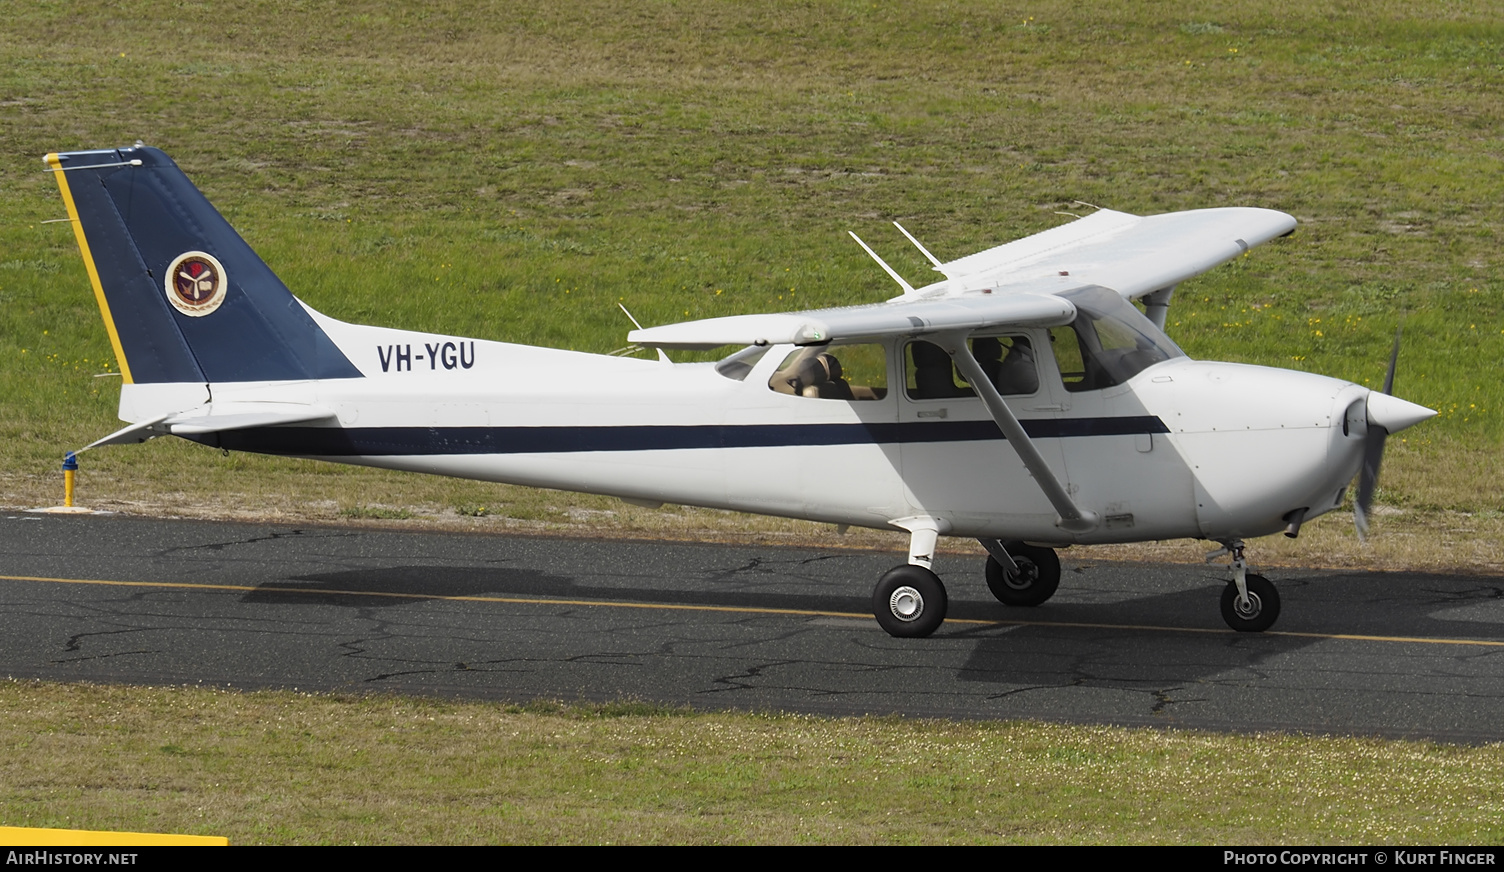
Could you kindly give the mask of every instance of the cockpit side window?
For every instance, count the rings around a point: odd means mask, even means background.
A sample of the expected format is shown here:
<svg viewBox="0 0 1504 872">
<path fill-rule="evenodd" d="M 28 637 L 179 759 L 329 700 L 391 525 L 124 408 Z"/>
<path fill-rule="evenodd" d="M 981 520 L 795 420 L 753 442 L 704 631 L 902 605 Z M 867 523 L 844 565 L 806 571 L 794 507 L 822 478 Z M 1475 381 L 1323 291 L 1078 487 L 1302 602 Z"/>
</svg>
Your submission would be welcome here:
<svg viewBox="0 0 1504 872">
<path fill-rule="evenodd" d="M 1051 345 L 1062 380 L 1069 393 L 1090 389 L 1097 386 L 1087 380 L 1087 366 L 1077 334 L 1072 326 L 1063 326 L 1050 329 Z"/>
<path fill-rule="evenodd" d="M 1025 335 L 994 337 L 979 337 L 971 340 L 972 354 L 1002 396 L 1034 394 L 1040 388 L 1032 344 Z M 941 347 L 925 341 L 912 341 L 906 347 L 906 393 L 912 399 L 933 399 L 975 396 L 975 390 L 958 374 L 950 357 Z"/>
<path fill-rule="evenodd" d="M 1095 390 L 1122 384 L 1152 365 L 1185 354 L 1141 313 L 1114 292 L 1101 287 L 1087 287 L 1061 294 L 1077 307 L 1077 318 L 1069 325 L 1050 330 L 1051 345 L 1066 389 L 1070 392 Z"/>
<path fill-rule="evenodd" d="M 786 358 L 770 379 L 769 387 L 776 392 L 804 397 L 853 401 L 881 400 L 887 396 L 887 372 L 886 349 L 881 345 L 813 346 L 797 349 Z"/>
</svg>

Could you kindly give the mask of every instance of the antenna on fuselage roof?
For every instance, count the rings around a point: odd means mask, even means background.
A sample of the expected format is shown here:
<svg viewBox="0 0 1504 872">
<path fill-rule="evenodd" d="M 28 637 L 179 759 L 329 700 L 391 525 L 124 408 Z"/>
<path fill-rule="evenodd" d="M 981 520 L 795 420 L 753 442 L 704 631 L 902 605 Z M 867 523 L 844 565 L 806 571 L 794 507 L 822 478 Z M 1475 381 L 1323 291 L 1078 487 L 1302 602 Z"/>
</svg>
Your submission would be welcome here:
<svg viewBox="0 0 1504 872">
<path fill-rule="evenodd" d="M 852 231 L 848 231 L 849 235 L 900 285 L 906 294 L 911 294 L 916 291 L 906 280 L 884 261 Z"/>
<path fill-rule="evenodd" d="M 892 221 L 893 225 L 920 250 L 923 255 L 933 264 L 933 269 L 945 275 L 947 279 L 951 278 L 950 274 L 945 271 L 944 266 L 919 240 L 908 231 L 897 221 Z"/>
<path fill-rule="evenodd" d="M 1096 210 L 1100 210 L 1103 208 L 1097 205 L 1084 201 L 1074 200 L 1071 202 L 1075 205 L 1085 206 Z M 1062 211 L 1056 211 L 1055 214 L 1072 217 L 1079 219 L 1086 217 L 1073 213 Z"/>
<path fill-rule="evenodd" d="M 620 301 L 618 305 L 621 310 L 639 331 L 644 329 L 638 321 Z M 662 348 L 657 348 L 657 353 L 659 361 L 670 365 L 673 363 Z"/>
</svg>

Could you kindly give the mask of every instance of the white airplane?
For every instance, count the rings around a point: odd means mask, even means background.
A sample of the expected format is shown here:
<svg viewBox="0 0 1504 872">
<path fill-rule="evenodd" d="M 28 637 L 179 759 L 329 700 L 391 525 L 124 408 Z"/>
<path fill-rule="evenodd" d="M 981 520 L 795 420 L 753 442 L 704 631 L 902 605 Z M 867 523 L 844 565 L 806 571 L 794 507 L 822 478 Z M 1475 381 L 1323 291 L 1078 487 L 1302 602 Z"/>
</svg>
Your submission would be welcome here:
<svg viewBox="0 0 1504 872">
<path fill-rule="evenodd" d="M 1189 359 L 1162 331 L 1175 285 L 1295 228 L 1292 216 L 1258 208 L 1218 208 L 1141 217 L 1108 210 L 957 260 L 942 262 L 906 233 L 944 279 L 916 289 L 873 254 L 904 291 L 886 302 L 825 310 L 713 318 L 631 331 L 631 342 L 660 351 L 656 362 L 342 323 L 312 310 L 289 291 L 162 151 L 140 146 L 49 155 L 123 378 L 119 416 L 130 425 L 85 448 L 174 435 L 215 447 L 616 496 L 638 505 L 683 504 L 909 532 L 909 560 L 880 578 L 872 596 L 880 625 L 894 636 L 928 636 L 944 621 L 946 590 L 932 569 L 938 536 L 976 537 L 987 549 L 986 585 L 1005 605 L 1037 606 L 1054 594 L 1061 574 L 1054 547 L 1178 538 L 1212 539 L 1231 557 L 1231 579 L 1220 599 L 1224 620 L 1237 631 L 1262 631 L 1279 615 L 1279 595 L 1266 578 L 1248 573 L 1243 540 L 1282 531 L 1293 538 L 1306 520 L 1337 508 L 1361 467 L 1356 517 L 1363 530 L 1385 438 L 1436 413 L 1391 395 L 1394 359 L 1383 392 L 1309 373 Z M 726 347 L 739 349 L 715 363 L 670 363 L 662 350 Z"/>
</svg>

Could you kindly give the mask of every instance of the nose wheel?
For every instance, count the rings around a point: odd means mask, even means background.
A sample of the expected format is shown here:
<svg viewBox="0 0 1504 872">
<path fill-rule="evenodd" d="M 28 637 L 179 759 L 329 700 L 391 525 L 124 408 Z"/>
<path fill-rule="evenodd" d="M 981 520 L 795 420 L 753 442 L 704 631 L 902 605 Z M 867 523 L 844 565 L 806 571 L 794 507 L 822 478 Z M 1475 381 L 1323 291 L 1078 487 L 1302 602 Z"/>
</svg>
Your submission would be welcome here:
<svg viewBox="0 0 1504 872">
<path fill-rule="evenodd" d="M 1246 596 L 1240 597 L 1236 582 L 1231 582 L 1225 587 L 1221 596 L 1221 613 L 1227 625 L 1238 632 L 1262 632 L 1274 624 L 1280 612 L 1280 600 L 1276 588 L 1267 578 L 1253 573 L 1245 576 Z"/>
<path fill-rule="evenodd" d="M 1228 626 L 1237 632 L 1262 632 L 1274 624 L 1280 613 L 1280 598 L 1275 586 L 1266 578 L 1260 575 L 1247 573 L 1247 564 L 1244 558 L 1244 543 L 1240 540 L 1228 540 L 1222 549 L 1209 555 L 1208 562 L 1228 553 L 1232 556 L 1232 579 L 1221 594 L 1221 613 Z"/>
</svg>

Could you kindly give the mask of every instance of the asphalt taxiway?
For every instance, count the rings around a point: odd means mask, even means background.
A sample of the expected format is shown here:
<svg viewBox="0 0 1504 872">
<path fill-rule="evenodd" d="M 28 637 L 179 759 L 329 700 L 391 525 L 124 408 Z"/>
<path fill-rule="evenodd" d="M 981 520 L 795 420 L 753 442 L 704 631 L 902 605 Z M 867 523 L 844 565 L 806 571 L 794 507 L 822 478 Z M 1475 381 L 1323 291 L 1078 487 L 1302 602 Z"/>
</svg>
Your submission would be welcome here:
<svg viewBox="0 0 1504 872">
<path fill-rule="evenodd" d="M 949 619 L 933 638 L 891 639 L 869 615 L 870 586 L 902 556 L 861 551 L 395 531 L 348 527 L 275 526 L 10 512 L 0 516 L 0 675 L 47 680 L 395 692 L 503 699 L 603 700 L 628 698 L 712 708 L 1004 719 L 1420 737 L 1469 742 L 1504 741 L 1504 577 L 1399 572 L 1275 571 L 1284 609 L 1273 632 L 1240 635 L 1224 628 L 1217 607 L 1226 567 L 1094 562 L 1089 548 L 1064 552 L 1061 592 L 1039 609 L 1005 608 L 986 593 L 977 559 L 945 559 L 937 566 L 951 594 Z"/>
</svg>

